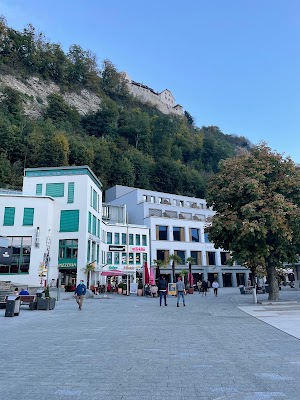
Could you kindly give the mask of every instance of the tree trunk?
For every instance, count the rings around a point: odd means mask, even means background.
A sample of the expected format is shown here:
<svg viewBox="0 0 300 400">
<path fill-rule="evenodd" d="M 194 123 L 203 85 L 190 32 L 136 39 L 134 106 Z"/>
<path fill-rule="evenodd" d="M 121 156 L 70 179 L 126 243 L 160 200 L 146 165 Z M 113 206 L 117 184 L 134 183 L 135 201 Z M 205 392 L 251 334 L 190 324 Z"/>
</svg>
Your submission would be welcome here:
<svg viewBox="0 0 300 400">
<path fill-rule="evenodd" d="M 175 279 L 175 263 L 173 259 L 172 264 L 172 272 L 173 278 L 173 282 L 174 284 L 176 280 Z"/>
<path fill-rule="evenodd" d="M 267 265 L 267 277 L 269 285 L 269 295 L 268 300 L 274 301 L 278 301 L 279 299 L 279 292 L 277 276 L 276 270 L 274 264 L 272 265 Z"/>
<path fill-rule="evenodd" d="M 189 287 L 192 288 L 192 265 L 190 261 L 189 266 Z"/>
</svg>

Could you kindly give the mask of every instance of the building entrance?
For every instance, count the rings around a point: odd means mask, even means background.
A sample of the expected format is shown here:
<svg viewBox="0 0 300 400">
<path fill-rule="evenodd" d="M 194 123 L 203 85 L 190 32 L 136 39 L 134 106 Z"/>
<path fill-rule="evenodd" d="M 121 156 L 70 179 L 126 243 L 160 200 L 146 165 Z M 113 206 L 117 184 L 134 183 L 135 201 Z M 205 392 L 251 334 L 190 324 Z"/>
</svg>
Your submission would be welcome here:
<svg viewBox="0 0 300 400">
<path fill-rule="evenodd" d="M 76 269 L 66 269 L 60 268 L 59 270 L 61 286 L 62 288 L 64 287 L 66 291 L 66 292 L 70 292 L 75 291 L 76 287 L 76 283 L 77 271 Z"/>
</svg>

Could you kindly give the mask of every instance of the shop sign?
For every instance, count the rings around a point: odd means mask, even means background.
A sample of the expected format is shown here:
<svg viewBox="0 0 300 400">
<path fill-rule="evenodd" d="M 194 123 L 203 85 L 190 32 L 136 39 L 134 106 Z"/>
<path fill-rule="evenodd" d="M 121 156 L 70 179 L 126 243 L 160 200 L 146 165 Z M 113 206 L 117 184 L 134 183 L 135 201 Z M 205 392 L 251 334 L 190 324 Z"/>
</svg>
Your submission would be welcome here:
<svg viewBox="0 0 300 400">
<path fill-rule="evenodd" d="M 127 266 L 129 265 L 123 267 L 125 268 L 122 269 L 127 270 L 133 270 L 136 268 L 133 266 Z"/>
<path fill-rule="evenodd" d="M 109 251 L 120 251 L 125 252 L 126 248 L 126 246 L 124 245 L 109 245 Z"/>
<path fill-rule="evenodd" d="M 130 251 L 135 252 L 144 252 L 146 251 L 145 247 L 132 247 Z"/>
<path fill-rule="evenodd" d="M 110 266 L 109 265 L 108 270 L 118 270 L 118 267 L 116 266 Z"/>
<path fill-rule="evenodd" d="M 58 262 L 58 268 L 77 268 L 77 259 L 59 259 Z"/>
</svg>

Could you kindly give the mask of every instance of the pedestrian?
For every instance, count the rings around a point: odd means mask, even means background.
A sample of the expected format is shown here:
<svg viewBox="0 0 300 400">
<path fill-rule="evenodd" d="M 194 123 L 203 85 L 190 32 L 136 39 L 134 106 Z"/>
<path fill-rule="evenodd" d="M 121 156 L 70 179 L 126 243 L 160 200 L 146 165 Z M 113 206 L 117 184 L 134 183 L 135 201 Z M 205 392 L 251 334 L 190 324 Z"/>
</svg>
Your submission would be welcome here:
<svg viewBox="0 0 300 400">
<path fill-rule="evenodd" d="M 202 283 L 200 279 L 197 283 L 197 286 L 199 293 L 200 294 L 202 286 Z"/>
<path fill-rule="evenodd" d="M 252 283 L 250 278 L 248 278 L 247 283 L 248 286 L 251 286 Z"/>
<path fill-rule="evenodd" d="M 216 279 L 212 284 L 212 286 L 214 290 L 214 294 L 217 298 L 218 292 L 219 284 Z"/>
<path fill-rule="evenodd" d="M 177 300 L 177 307 L 179 307 L 179 302 L 181 296 L 183 301 L 183 306 L 185 306 L 185 291 L 184 282 L 183 284 L 182 280 L 180 275 L 176 284 Z"/>
<path fill-rule="evenodd" d="M 208 283 L 205 279 L 202 284 L 202 298 L 205 294 L 206 297 L 208 288 Z"/>
<path fill-rule="evenodd" d="M 158 289 L 160 297 L 160 307 L 162 304 L 161 305 L 163 296 L 164 298 L 164 302 L 166 307 L 167 305 L 166 299 L 167 283 L 165 278 L 166 277 L 162 275 L 159 280 L 158 285 Z"/>
<path fill-rule="evenodd" d="M 19 289 L 17 287 L 14 289 L 14 293 L 12 294 L 16 295 L 19 295 Z"/>
<path fill-rule="evenodd" d="M 79 284 L 75 290 L 74 296 L 76 296 L 76 301 L 79 307 L 78 308 L 80 311 L 82 308 L 83 300 L 84 296 L 86 293 L 86 287 L 83 280 L 81 280 Z"/>
<path fill-rule="evenodd" d="M 26 290 L 22 288 L 20 292 L 19 291 L 19 295 L 29 295 L 29 292 Z"/>
</svg>

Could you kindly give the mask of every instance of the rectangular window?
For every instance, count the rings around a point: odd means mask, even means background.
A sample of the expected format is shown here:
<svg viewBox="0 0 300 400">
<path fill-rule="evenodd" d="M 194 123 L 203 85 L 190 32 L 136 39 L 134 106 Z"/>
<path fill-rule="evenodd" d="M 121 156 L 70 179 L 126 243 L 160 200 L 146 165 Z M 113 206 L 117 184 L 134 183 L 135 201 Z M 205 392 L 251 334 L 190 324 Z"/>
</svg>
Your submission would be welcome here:
<svg viewBox="0 0 300 400">
<path fill-rule="evenodd" d="M 42 184 L 36 184 L 36 195 L 41 196 L 42 194 Z"/>
<path fill-rule="evenodd" d="M 93 188 L 93 199 L 92 199 L 94 211 L 95 209 L 97 212 L 97 193 Z"/>
<path fill-rule="evenodd" d="M 215 254 L 215 252 L 206 252 L 206 257 L 207 265 L 216 265 Z"/>
<path fill-rule="evenodd" d="M 79 228 L 79 210 L 62 210 L 60 216 L 60 232 L 78 232 Z"/>
<path fill-rule="evenodd" d="M 12 226 L 14 225 L 15 211 L 15 207 L 5 207 L 4 215 L 4 219 L 3 224 L 5 226 Z"/>
<path fill-rule="evenodd" d="M 112 264 L 112 252 L 107 252 L 107 259 L 106 263 L 108 264 Z"/>
<path fill-rule="evenodd" d="M 70 203 L 74 203 L 74 182 L 69 182 L 68 185 L 68 198 L 67 202 Z"/>
<path fill-rule="evenodd" d="M 122 263 L 123 265 L 126 264 L 127 253 L 126 255 L 126 253 L 122 253 Z"/>
<path fill-rule="evenodd" d="M 100 232 L 101 234 L 100 229 L 100 220 L 98 219 L 97 235 L 98 238 L 100 238 Z"/>
<path fill-rule="evenodd" d="M 76 239 L 62 239 L 64 240 L 59 240 L 59 253 L 58 258 L 66 260 L 77 259 L 78 249 L 78 240 Z"/>
<path fill-rule="evenodd" d="M 126 239 L 126 233 L 122 233 L 122 244 L 125 245 L 127 244 Z"/>
<path fill-rule="evenodd" d="M 178 227 L 173 227 L 173 241 L 181 241 L 180 229 L 182 228 Z"/>
<path fill-rule="evenodd" d="M 47 183 L 46 186 L 46 196 L 57 197 L 64 197 L 64 183 Z"/>
<path fill-rule="evenodd" d="M 23 221 L 23 226 L 33 226 L 34 212 L 34 208 L 24 208 Z"/>
<path fill-rule="evenodd" d="M 129 253 L 129 264 L 134 264 L 134 257 L 133 253 Z"/>
<path fill-rule="evenodd" d="M 114 243 L 115 244 L 119 244 L 120 240 L 120 236 L 119 233 L 115 233 L 114 236 L 114 240 L 115 238 Z"/>
<path fill-rule="evenodd" d="M 90 256 L 91 244 L 90 240 L 88 240 L 87 245 L 87 262 L 91 261 L 90 260 Z"/>
<path fill-rule="evenodd" d="M 88 233 L 91 233 L 92 231 L 92 215 L 89 211 L 88 216 Z"/>
<path fill-rule="evenodd" d="M 210 243 L 209 236 L 208 238 L 208 233 L 204 233 L 204 239 L 206 243 Z"/>
<path fill-rule="evenodd" d="M 32 237 L 8 237 L 8 247 L 6 250 L 10 255 L 9 259 L 4 258 L 0 265 L 0 274 L 25 274 L 29 273 L 30 257 L 31 253 L 31 249 Z"/>
<path fill-rule="evenodd" d="M 93 220 L 92 233 L 95 237 L 96 236 L 97 224 L 97 219 L 94 215 L 93 217 Z"/>
<path fill-rule="evenodd" d="M 112 233 L 111 232 L 107 232 L 107 244 L 112 244 Z"/>
<path fill-rule="evenodd" d="M 96 255 L 97 259 L 96 257 L 97 265 L 99 263 L 99 259 L 100 247 L 98 243 L 97 245 L 97 257 Z"/>
<path fill-rule="evenodd" d="M 192 228 L 190 229 L 191 233 L 191 241 L 194 242 L 199 242 L 200 240 L 200 238 L 199 229 L 195 228 Z"/>
<path fill-rule="evenodd" d="M 150 203 L 155 203 L 155 197 L 154 196 L 150 196 Z"/>
<path fill-rule="evenodd" d="M 220 252 L 221 261 L 221 265 L 227 265 L 227 261 L 229 258 L 229 253 L 227 252 Z"/>
<path fill-rule="evenodd" d="M 143 195 L 143 202 L 147 202 L 147 196 L 145 195 Z"/>
<path fill-rule="evenodd" d="M 168 240 L 168 226 L 157 226 L 158 228 L 158 240 Z"/>
<path fill-rule="evenodd" d="M 92 242 L 92 249 L 91 260 L 93 263 L 96 259 L 96 243 L 94 242 Z"/>
<path fill-rule="evenodd" d="M 143 263 L 147 262 L 147 253 L 143 253 Z"/>
<path fill-rule="evenodd" d="M 147 246 L 147 236 L 146 235 L 142 235 L 142 244 L 143 246 Z"/>
<path fill-rule="evenodd" d="M 118 252 L 114 252 L 114 262 L 115 264 L 119 264 L 120 260 L 120 253 Z"/>
<path fill-rule="evenodd" d="M 136 234 L 136 243 L 134 243 L 138 246 L 140 246 L 140 235 L 138 234 Z"/>
<path fill-rule="evenodd" d="M 129 234 L 129 245 L 134 245 L 134 241 L 133 234 Z"/>
<path fill-rule="evenodd" d="M 185 251 L 179 250 L 175 250 L 175 253 L 179 256 L 181 260 L 180 264 L 185 264 L 185 258 L 186 260 Z"/>
<path fill-rule="evenodd" d="M 157 255 L 156 259 L 159 260 L 163 261 L 166 265 L 167 264 L 169 255 L 169 251 L 167 250 L 157 250 Z"/>
<path fill-rule="evenodd" d="M 196 265 L 200 265 L 202 264 L 201 257 L 201 251 L 191 251 L 191 256 L 194 260 L 194 264 Z"/>
<path fill-rule="evenodd" d="M 140 264 L 141 262 L 141 257 L 140 253 L 136 253 L 135 258 L 136 256 L 136 264 Z"/>
</svg>

